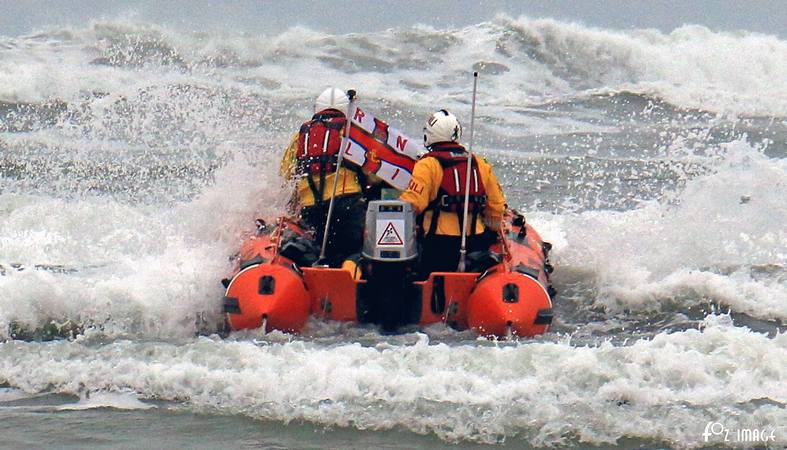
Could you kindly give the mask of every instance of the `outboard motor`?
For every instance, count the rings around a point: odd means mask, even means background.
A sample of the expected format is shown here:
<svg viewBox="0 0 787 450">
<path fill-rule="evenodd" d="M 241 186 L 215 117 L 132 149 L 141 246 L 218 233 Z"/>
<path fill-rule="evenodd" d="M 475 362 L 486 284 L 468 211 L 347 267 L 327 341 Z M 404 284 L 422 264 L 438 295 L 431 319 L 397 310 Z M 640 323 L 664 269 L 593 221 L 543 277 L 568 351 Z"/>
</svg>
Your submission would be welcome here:
<svg viewBox="0 0 787 450">
<path fill-rule="evenodd" d="M 382 200 L 370 202 L 367 209 L 364 245 L 362 253 L 364 271 L 367 282 L 360 289 L 358 303 L 358 316 L 360 321 L 379 324 L 387 331 L 392 331 L 405 324 L 417 323 L 420 319 L 421 300 L 413 283 L 413 274 L 417 261 L 416 220 L 414 211 L 410 203 L 398 200 Z"/>
<path fill-rule="evenodd" d="M 368 261 L 393 263 L 413 261 L 417 258 L 416 227 L 415 213 L 410 203 L 398 200 L 381 200 L 369 202 L 366 215 L 365 237 L 362 256 Z"/>
</svg>

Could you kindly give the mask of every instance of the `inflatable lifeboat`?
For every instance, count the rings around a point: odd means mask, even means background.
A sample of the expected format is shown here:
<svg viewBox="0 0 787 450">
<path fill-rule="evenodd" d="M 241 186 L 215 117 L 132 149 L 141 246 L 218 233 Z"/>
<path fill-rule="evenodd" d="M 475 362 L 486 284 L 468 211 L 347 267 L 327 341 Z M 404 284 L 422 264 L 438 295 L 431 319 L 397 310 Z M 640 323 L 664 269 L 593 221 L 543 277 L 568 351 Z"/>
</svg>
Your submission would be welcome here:
<svg viewBox="0 0 787 450">
<path fill-rule="evenodd" d="M 315 264 L 317 250 L 300 224 L 282 217 L 274 227 L 258 220 L 258 232 L 243 243 L 233 276 L 222 280 L 227 292 L 222 300 L 227 331 L 262 328 L 264 333 L 275 330 L 291 333 L 300 333 L 311 315 L 329 320 L 378 324 L 389 332 L 405 325 L 425 325 L 441 322 L 460 330 L 470 328 L 481 335 L 493 337 L 534 336 L 546 332 L 553 319 L 552 299 L 555 294 L 549 279 L 552 268 L 548 261 L 549 243 L 545 243 L 520 214 L 510 211 L 507 215 L 498 240 L 488 251 L 468 254 L 467 272 L 437 272 L 424 275 L 416 272 L 417 254 L 415 217 L 410 204 L 396 200 L 370 201 L 366 215 L 365 241 L 362 254 L 353 261 L 347 261 L 340 269 Z"/>
</svg>

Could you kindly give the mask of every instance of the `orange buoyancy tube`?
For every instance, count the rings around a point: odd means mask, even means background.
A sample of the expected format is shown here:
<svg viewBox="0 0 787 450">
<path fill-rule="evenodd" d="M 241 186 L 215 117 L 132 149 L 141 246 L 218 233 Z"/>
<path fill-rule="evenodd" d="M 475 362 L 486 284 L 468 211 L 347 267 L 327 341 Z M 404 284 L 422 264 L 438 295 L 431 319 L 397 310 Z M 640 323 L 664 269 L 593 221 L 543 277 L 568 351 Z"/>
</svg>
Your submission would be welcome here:
<svg viewBox="0 0 787 450">
<path fill-rule="evenodd" d="M 510 256 L 506 270 L 498 270 L 480 279 L 468 301 L 467 322 L 469 326 L 485 336 L 503 336 L 512 335 L 530 337 L 546 332 L 552 320 L 553 315 L 551 298 L 554 292 L 551 287 L 549 279 L 551 268 L 546 258 L 545 245 L 541 238 L 531 226 L 523 223 L 515 228 L 509 235 L 508 249 Z"/>
<path fill-rule="evenodd" d="M 422 287 L 420 323 L 424 325 L 442 320 L 461 328 L 470 327 L 482 335 L 503 337 L 510 335 L 528 337 L 546 332 L 552 320 L 552 296 L 554 292 L 549 281 L 550 266 L 546 256 L 549 247 L 532 227 L 523 222 L 508 229 L 505 235 L 508 246 L 497 246 L 507 250 L 508 257 L 482 275 L 467 273 L 433 273 L 426 282 L 415 282 Z M 282 221 L 276 233 L 252 237 L 243 244 L 238 271 L 228 284 L 224 304 L 228 324 L 232 330 L 260 328 L 264 323 L 266 331 L 277 330 L 299 333 L 311 314 L 332 320 L 356 321 L 358 285 L 366 283 L 347 271 L 339 269 L 305 268 L 301 271 L 289 260 L 275 251 L 279 237 L 285 228 L 297 234 L 304 232 L 296 223 Z"/>
<path fill-rule="evenodd" d="M 265 324 L 265 332 L 274 329 L 299 333 L 310 315 L 311 305 L 302 274 L 288 259 L 278 254 L 277 249 L 285 229 L 295 233 L 304 232 L 298 225 L 288 220 L 280 219 L 279 224 L 274 232 L 261 228 L 263 234 L 252 236 L 244 242 L 239 253 L 238 266 L 234 275 L 227 283 L 224 301 L 224 310 L 229 328 L 234 330 L 259 328 Z"/>
<path fill-rule="evenodd" d="M 467 324 L 482 335 L 501 337 L 511 335 L 529 337 L 544 333 L 552 320 L 551 300 L 546 288 L 537 280 L 527 275 L 515 271 L 493 273 L 478 282 L 468 301 Z"/>
<path fill-rule="evenodd" d="M 230 328 L 234 330 L 259 328 L 264 325 L 265 331 L 278 330 L 299 333 L 310 316 L 311 302 L 301 274 L 296 271 L 294 267 L 272 263 L 263 263 L 249 266 L 243 269 L 233 277 L 228 286 L 224 300 L 224 308 Z"/>
</svg>

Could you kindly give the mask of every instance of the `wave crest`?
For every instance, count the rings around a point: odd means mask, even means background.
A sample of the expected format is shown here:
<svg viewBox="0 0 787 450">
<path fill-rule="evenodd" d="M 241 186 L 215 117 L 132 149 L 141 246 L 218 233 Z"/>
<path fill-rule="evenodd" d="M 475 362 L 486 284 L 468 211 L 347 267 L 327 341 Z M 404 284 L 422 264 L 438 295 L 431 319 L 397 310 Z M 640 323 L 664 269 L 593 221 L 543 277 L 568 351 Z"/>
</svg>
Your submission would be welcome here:
<svg viewBox="0 0 787 450">
<path fill-rule="evenodd" d="M 557 97 L 572 97 L 591 93 L 628 91 L 660 97 L 680 107 L 744 115 L 787 115 L 787 43 L 774 36 L 743 32 L 716 32 L 702 26 L 687 25 L 668 33 L 648 29 L 625 31 L 594 28 L 550 19 L 500 16 L 491 21 L 459 29 L 436 29 L 420 25 L 377 32 L 333 35 L 295 26 L 275 37 L 222 33 L 183 33 L 160 26 L 122 20 L 95 22 L 82 29 L 57 29 L 46 33 L 0 42 L 0 99 L 11 101 L 58 97 L 69 101 L 76 93 L 102 86 L 108 91 L 125 83 L 129 71 L 153 71 L 142 78 L 194 77 L 223 83 L 264 78 L 274 95 L 312 91 L 316 73 L 325 84 L 345 84 L 349 78 L 368 95 L 417 104 L 427 99 L 465 104 L 469 86 L 467 73 L 474 67 L 485 75 L 482 91 L 492 102 L 504 105 L 522 105 Z M 47 67 L 56 63 L 70 80 L 55 80 Z M 68 70 L 79 71 L 80 77 L 68 77 Z"/>
</svg>

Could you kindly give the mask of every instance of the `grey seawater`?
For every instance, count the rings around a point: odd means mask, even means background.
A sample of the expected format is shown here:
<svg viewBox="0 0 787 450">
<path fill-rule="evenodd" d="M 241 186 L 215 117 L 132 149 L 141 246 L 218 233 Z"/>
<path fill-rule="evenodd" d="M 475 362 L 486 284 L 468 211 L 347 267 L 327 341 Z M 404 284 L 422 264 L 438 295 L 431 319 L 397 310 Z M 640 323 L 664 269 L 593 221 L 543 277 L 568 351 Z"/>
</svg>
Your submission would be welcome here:
<svg viewBox="0 0 787 450">
<path fill-rule="evenodd" d="M 525 449 L 532 448 L 517 441 L 502 442 L 493 446 L 463 442 L 447 443 L 433 436 L 426 436 L 400 431 L 365 431 L 352 428 L 328 428 L 304 422 L 285 424 L 255 420 L 242 416 L 225 416 L 213 414 L 196 414 L 183 407 L 160 404 L 156 410 L 143 412 L 115 410 L 110 408 L 67 412 L 52 411 L 54 406 L 73 400 L 73 398 L 51 396 L 32 402 L 17 402 L 0 411 L 5 430 L 3 448 L 120 449 L 154 448 L 159 449 L 260 449 L 271 450 L 342 449 L 351 450 L 376 449 L 455 449 L 464 450 L 498 448 L 510 448 Z M 598 449 L 667 448 L 657 443 L 625 439 L 614 447 L 593 446 Z"/>
<path fill-rule="evenodd" d="M 75 411 L 58 411 L 57 408 L 74 402 L 75 397 L 51 395 L 25 401 L 7 402 L 0 411 L 0 416 L 5 428 L 3 448 L 57 448 L 70 449 L 93 448 L 125 448 L 129 449 L 148 448 L 171 449 L 191 448 L 286 449 L 340 448 L 345 449 L 390 448 L 477 448 L 477 445 L 447 444 L 434 437 L 427 437 L 401 432 L 367 432 L 346 428 L 330 429 L 307 423 L 293 423 L 286 425 L 280 423 L 255 420 L 241 416 L 197 414 L 182 406 L 159 402 L 153 410 L 139 411 L 104 408 Z"/>
<path fill-rule="evenodd" d="M 238 35 L 189 34 L 121 20 L 0 40 L 0 73 L 20 73 L 12 87 L 0 87 L 0 445 L 7 448 L 622 448 L 783 447 L 787 441 L 787 235 L 787 112 L 776 74 L 787 60 L 787 43 L 766 36 L 725 34 L 690 27 L 668 34 L 642 30 L 630 33 L 504 17 L 461 30 L 414 27 L 343 36 L 293 29 L 277 40 Z M 246 332 L 218 338 L 220 281 L 231 269 L 230 259 L 257 217 L 274 217 L 284 209 L 289 192 L 276 173 L 282 147 L 310 110 L 311 97 L 330 83 L 358 89 L 363 106 L 416 138 L 428 112 L 446 106 L 468 122 L 471 68 L 482 71 L 475 148 L 493 164 L 508 199 L 554 247 L 557 322 L 548 334 L 531 340 L 491 341 L 437 325 L 386 336 L 372 327 L 311 321 L 302 336 Z M 731 430 L 755 428 L 775 430 L 776 442 L 727 442 L 702 436 L 707 424 L 716 422 Z M 730 50 L 756 61 L 736 66 L 741 79 L 727 77 Z M 697 69 L 681 65 L 690 55 Z"/>
</svg>

